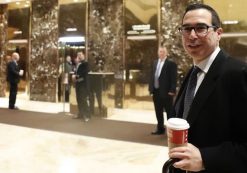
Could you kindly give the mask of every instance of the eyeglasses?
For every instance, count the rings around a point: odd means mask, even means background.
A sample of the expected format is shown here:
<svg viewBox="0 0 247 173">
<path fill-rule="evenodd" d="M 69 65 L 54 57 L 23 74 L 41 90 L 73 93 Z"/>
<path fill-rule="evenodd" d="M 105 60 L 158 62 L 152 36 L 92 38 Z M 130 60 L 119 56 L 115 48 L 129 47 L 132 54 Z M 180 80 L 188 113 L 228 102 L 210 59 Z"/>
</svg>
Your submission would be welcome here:
<svg viewBox="0 0 247 173">
<path fill-rule="evenodd" d="M 188 25 L 187 27 L 187 25 L 179 27 L 179 32 L 181 32 L 183 36 L 188 36 L 190 35 L 192 30 L 194 30 L 197 36 L 202 37 L 206 36 L 208 32 L 208 29 L 211 28 L 217 29 L 219 27 L 215 26 L 209 26 L 205 24 L 200 24 L 202 25 L 190 26 Z"/>
</svg>

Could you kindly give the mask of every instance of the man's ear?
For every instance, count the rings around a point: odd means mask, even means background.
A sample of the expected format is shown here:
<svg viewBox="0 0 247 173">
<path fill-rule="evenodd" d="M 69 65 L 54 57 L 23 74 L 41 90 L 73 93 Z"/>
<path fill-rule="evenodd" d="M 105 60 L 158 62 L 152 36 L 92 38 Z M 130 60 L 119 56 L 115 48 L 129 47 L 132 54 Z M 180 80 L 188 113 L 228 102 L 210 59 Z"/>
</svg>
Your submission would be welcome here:
<svg viewBox="0 0 247 173">
<path fill-rule="evenodd" d="M 218 42 L 220 40 L 223 33 L 223 28 L 219 28 L 214 32 L 216 32 L 218 37 Z"/>
</svg>

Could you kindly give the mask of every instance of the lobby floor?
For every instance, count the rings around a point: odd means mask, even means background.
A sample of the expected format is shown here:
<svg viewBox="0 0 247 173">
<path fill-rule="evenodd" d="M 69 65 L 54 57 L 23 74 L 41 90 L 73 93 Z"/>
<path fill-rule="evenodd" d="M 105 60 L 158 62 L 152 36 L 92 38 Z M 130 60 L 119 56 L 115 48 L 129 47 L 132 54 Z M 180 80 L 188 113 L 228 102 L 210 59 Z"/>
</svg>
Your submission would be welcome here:
<svg viewBox="0 0 247 173">
<path fill-rule="evenodd" d="M 143 132 L 145 138 L 149 138 L 154 141 L 159 141 L 157 144 L 153 143 L 133 142 L 130 140 L 123 140 L 104 137 L 94 137 L 97 135 L 86 135 L 69 133 L 33 128 L 10 124 L 0 123 L 0 133 L 1 137 L 0 144 L 0 150 L 1 154 L 0 161 L 0 172 L 3 173 L 55 173 L 137 173 L 160 173 L 163 164 L 167 159 L 167 149 L 165 139 L 167 135 L 155 136 L 150 135 L 150 128 Z M 0 111 L 10 115 L 20 111 L 34 111 L 46 113 L 54 113 L 63 112 L 69 117 L 68 111 L 69 105 L 67 104 L 29 101 L 22 96 L 18 96 L 17 100 L 17 104 L 20 110 L 6 110 L 8 101 L 6 98 L 0 98 Z M 156 122 L 153 110 L 145 110 L 114 109 L 113 115 L 105 119 L 112 121 L 120 121 L 126 123 L 126 128 L 128 128 L 128 124 L 137 123 L 152 125 L 155 127 Z M 118 126 L 113 126 L 112 131 L 117 130 Z M 81 122 L 81 126 L 87 125 Z M 159 144 L 164 141 L 164 145 Z M 1 116 L 9 116 L 7 115 L 0 115 Z"/>
</svg>

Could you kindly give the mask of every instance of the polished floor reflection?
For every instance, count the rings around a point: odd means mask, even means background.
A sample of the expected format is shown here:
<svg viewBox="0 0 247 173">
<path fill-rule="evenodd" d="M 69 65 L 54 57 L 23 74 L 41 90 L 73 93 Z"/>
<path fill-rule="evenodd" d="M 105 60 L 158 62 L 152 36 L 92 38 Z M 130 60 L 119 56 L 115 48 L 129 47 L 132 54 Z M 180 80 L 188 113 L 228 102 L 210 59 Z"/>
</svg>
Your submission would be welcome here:
<svg viewBox="0 0 247 173">
<path fill-rule="evenodd" d="M 29 127 L 22 125 L 17 125 L 13 123 L 0 122 L 0 135 L 1 133 L 0 150 L 1 154 L 0 161 L 0 172 L 9 173 L 42 173 L 46 172 L 53 173 L 97 173 L 101 172 L 106 173 L 134 173 L 138 172 L 147 173 L 160 173 L 162 165 L 167 158 L 167 149 L 165 140 L 166 136 L 154 136 L 150 135 L 151 128 L 155 127 L 155 119 L 153 111 L 129 110 L 115 109 L 113 116 L 102 120 L 98 118 L 92 118 L 91 122 L 87 123 L 79 122 L 75 120 L 71 120 L 70 114 L 58 114 L 59 112 L 68 111 L 68 105 L 58 104 L 59 103 L 36 102 L 28 101 L 18 96 L 17 105 L 21 110 L 7 110 L 7 98 L 0 98 L 0 117 L 5 117 L 10 122 L 9 118 L 14 118 L 13 122 L 23 121 L 27 118 L 26 114 L 29 114 L 29 120 L 31 116 L 39 118 L 41 116 L 62 116 L 63 120 L 67 120 L 68 125 L 73 125 L 79 128 L 86 128 L 90 129 L 95 124 L 103 122 L 111 124 L 112 138 L 105 135 L 101 136 L 95 132 L 87 133 L 86 129 L 79 134 L 63 132 L 54 130 L 55 128 L 51 130 L 33 127 Z M 137 133 L 140 140 L 121 138 L 118 135 L 122 135 L 119 130 L 124 127 L 123 131 L 139 128 L 143 128 Z M 135 131 L 133 131 L 129 138 L 135 136 Z M 102 123 L 102 130 L 107 128 Z M 149 139 L 152 143 L 144 142 Z M 146 138 L 142 142 L 141 138 Z M 37 123 L 34 118 L 34 124 Z M 40 124 L 44 123 L 40 120 Z M 59 125 L 63 125 L 61 121 Z M 114 137 L 114 133 L 118 136 Z M 49 121 L 46 125 L 49 126 Z M 2 120 L 5 118 L 0 118 Z"/>
</svg>

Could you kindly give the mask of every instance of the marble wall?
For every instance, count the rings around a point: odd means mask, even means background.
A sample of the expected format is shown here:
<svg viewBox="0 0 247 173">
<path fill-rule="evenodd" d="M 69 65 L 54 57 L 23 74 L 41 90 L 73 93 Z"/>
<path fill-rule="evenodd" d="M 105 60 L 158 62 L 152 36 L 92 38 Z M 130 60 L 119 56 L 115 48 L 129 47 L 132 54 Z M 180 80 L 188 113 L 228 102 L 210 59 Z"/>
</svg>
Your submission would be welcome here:
<svg viewBox="0 0 247 173">
<path fill-rule="evenodd" d="M 31 20 L 31 35 L 30 42 L 31 44 L 29 68 L 30 74 L 30 100 L 34 100 L 55 102 L 56 100 L 58 69 L 59 65 L 58 50 L 58 0 L 34 0 L 32 1 Z"/>
<path fill-rule="evenodd" d="M 8 5 L 4 4 L 0 4 L 0 97 L 1 97 L 5 96 L 6 84 L 6 55 L 7 37 L 7 28 L 8 24 L 7 17 L 7 9 Z"/>
<path fill-rule="evenodd" d="M 88 57 L 92 68 L 98 70 L 97 66 L 103 66 L 103 71 L 113 71 L 115 74 L 115 106 L 121 108 L 123 107 L 124 91 L 124 82 L 123 78 L 124 76 L 123 71 L 126 69 L 125 64 L 126 59 L 123 59 L 125 53 L 124 34 L 124 20 L 123 1 L 121 0 L 114 1 L 114 0 L 103 1 L 97 0 L 91 0 L 89 3 L 88 39 Z M 190 58 L 186 54 L 181 44 L 181 37 L 177 30 L 179 25 L 181 21 L 182 15 L 184 11 L 187 4 L 195 2 L 201 2 L 201 0 L 187 0 L 183 1 L 177 0 L 163 0 L 161 3 L 161 20 L 160 31 L 161 29 L 160 41 L 167 46 L 170 51 L 170 54 L 174 61 L 178 64 L 179 76 L 179 85 L 182 80 L 185 74 L 191 63 Z M 104 62 L 101 64 L 97 64 L 97 62 Z"/>
<path fill-rule="evenodd" d="M 86 51 L 92 71 L 115 72 L 115 107 L 123 108 L 124 90 L 124 73 L 125 65 L 124 54 L 125 54 L 124 13 L 123 0 L 88 0 L 88 24 L 86 42 L 87 40 L 87 49 Z M 57 83 L 59 62 L 58 53 L 58 0 L 33 0 L 30 19 L 31 26 L 30 43 L 29 77 L 30 99 L 34 100 L 55 102 L 57 94 Z M 191 64 L 191 60 L 185 53 L 181 44 L 181 37 L 177 30 L 180 24 L 182 15 L 185 8 L 188 3 L 197 2 L 202 2 L 202 0 L 162 0 L 161 3 L 160 41 L 168 47 L 171 56 L 178 65 L 179 73 L 179 82 L 183 79 L 185 73 Z M 0 46 L 1 68 L 1 76 L 5 75 L 2 71 L 5 41 L 6 35 L 6 20 L 3 20 L 6 15 L 6 9 L 5 5 L 0 5 L 1 18 L 0 19 Z M 3 94 L 3 88 L 1 84 L 0 93 Z M 3 84 L 2 76 L 0 79 Z"/>
<path fill-rule="evenodd" d="M 89 62 L 93 70 L 97 70 L 99 69 L 105 72 L 115 72 L 115 102 L 116 100 L 115 107 L 122 107 L 123 101 L 123 92 L 124 88 L 123 77 L 124 64 L 123 57 L 123 30 L 124 26 L 123 11 L 123 0 L 109 0 L 105 1 L 99 0 L 89 0 L 88 37 L 88 56 Z M 101 69 L 96 67 L 102 65 L 104 66 Z M 101 64 L 98 63 L 101 62 Z"/>
</svg>

